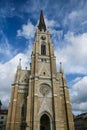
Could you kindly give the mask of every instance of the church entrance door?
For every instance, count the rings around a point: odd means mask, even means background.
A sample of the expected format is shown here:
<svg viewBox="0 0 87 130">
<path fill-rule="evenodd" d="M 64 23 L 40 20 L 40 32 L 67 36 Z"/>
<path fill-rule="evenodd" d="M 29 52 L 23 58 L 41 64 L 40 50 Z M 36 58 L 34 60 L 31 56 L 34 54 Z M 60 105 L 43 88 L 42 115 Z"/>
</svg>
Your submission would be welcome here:
<svg viewBox="0 0 87 130">
<path fill-rule="evenodd" d="M 42 116 L 40 120 L 40 130 L 50 130 L 50 121 L 49 117 L 45 114 L 43 115 Z"/>
</svg>

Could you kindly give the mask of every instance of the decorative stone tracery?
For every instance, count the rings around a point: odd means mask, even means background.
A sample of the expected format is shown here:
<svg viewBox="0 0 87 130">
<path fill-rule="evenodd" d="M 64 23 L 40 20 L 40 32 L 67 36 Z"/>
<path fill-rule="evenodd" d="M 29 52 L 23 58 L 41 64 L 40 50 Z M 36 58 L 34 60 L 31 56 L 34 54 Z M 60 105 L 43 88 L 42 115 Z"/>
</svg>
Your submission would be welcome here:
<svg viewBox="0 0 87 130">
<path fill-rule="evenodd" d="M 44 96 L 46 96 L 48 94 L 50 94 L 48 93 L 52 90 L 51 89 L 48 85 L 44 84 L 42 85 L 41 85 L 40 89 L 40 93 Z"/>
</svg>

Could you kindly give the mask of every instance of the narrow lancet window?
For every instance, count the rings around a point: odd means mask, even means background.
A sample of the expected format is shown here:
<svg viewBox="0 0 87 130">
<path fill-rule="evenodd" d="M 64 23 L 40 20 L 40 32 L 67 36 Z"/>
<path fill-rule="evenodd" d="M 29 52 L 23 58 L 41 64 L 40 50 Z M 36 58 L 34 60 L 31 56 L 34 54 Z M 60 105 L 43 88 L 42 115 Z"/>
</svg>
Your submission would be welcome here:
<svg viewBox="0 0 87 130">
<path fill-rule="evenodd" d="M 41 55 L 46 55 L 46 46 L 45 45 L 41 45 Z"/>
<path fill-rule="evenodd" d="M 21 108 L 21 130 L 25 130 L 26 128 L 26 107 L 24 103 Z"/>
<path fill-rule="evenodd" d="M 21 116 L 24 117 L 25 117 L 26 113 L 25 103 L 24 105 L 23 103 L 21 110 Z"/>
</svg>

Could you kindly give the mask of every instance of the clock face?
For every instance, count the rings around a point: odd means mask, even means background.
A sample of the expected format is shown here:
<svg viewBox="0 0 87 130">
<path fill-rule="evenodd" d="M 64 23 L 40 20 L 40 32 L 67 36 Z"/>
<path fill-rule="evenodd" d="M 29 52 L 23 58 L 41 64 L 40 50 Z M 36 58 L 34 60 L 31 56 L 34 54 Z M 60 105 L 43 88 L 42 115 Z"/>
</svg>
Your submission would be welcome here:
<svg viewBox="0 0 87 130">
<path fill-rule="evenodd" d="M 46 38 L 45 34 L 44 36 L 43 34 L 41 37 L 42 40 L 45 40 Z"/>
</svg>

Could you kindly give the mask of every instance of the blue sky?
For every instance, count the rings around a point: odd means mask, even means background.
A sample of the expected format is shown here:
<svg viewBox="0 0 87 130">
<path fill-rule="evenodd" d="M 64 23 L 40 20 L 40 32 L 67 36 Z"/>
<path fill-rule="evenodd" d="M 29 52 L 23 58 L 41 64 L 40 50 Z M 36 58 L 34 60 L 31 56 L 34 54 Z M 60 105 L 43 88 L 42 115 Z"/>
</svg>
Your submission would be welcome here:
<svg viewBox="0 0 87 130">
<path fill-rule="evenodd" d="M 87 111 L 87 12 L 87 1 L 85 0 L 51 0 L 36 0 L 38 1 L 32 0 L 0 0 L 0 76 L 0 99 L 2 99 L 3 107 L 7 108 L 10 98 L 11 90 L 11 86 L 18 62 L 19 58 L 22 58 L 22 64 L 23 68 L 27 66 L 29 69 L 30 56 L 34 39 L 35 30 L 38 23 L 41 8 L 43 10 L 46 24 L 47 28 L 50 30 L 52 42 L 54 45 L 55 52 L 57 64 L 57 70 L 59 70 L 59 65 L 60 61 L 62 61 L 65 74 L 66 74 L 67 79 L 70 92 L 70 96 L 72 104 L 73 112 L 75 114 L 81 113 Z"/>
</svg>

